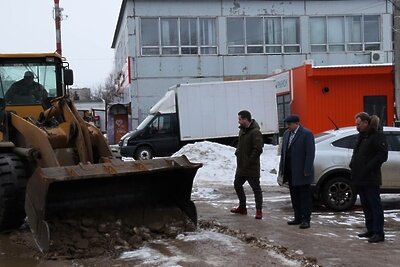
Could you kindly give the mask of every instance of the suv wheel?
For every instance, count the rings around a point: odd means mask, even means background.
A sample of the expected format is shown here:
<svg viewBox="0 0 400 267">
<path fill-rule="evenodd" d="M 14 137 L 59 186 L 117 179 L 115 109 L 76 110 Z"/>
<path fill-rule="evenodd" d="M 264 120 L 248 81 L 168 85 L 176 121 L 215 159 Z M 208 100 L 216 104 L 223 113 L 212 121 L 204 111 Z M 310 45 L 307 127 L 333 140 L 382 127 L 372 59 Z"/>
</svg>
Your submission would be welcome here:
<svg viewBox="0 0 400 267">
<path fill-rule="evenodd" d="M 342 211 L 350 209 L 354 205 L 357 196 L 354 189 L 351 185 L 349 179 L 342 177 L 338 176 L 331 179 L 323 186 L 321 194 L 324 204 L 329 208 L 338 211 Z"/>
<path fill-rule="evenodd" d="M 153 151 L 150 147 L 146 146 L 142 146 L 137 149 L 135 153 L 135 160 L 141 160 L 152 159 L 153 157 Z"/>
</svg>

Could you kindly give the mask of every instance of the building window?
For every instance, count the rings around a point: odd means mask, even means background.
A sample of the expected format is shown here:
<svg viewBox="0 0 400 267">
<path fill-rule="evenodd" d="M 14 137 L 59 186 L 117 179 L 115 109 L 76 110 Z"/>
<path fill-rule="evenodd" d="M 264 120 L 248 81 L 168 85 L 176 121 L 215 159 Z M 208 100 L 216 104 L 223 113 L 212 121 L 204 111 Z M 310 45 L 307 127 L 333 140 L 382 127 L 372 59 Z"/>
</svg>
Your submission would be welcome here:
<svg viewBox="0 0 400 267">
<path fill-rule="evenodd" d="M 245 38 L 247 46 L 247 53 L 263 53 L 263 23 L 262 18 L 254 17 L 256 18 L 247 18 L 245 22 L 246 28 L 246 38 Z"/>
<path fill-rule="evenodd" d="M 370 16 L 364 16 L 364 32 L 364 50 L 380 50 L 380 23 L 379 18 L 381 18 L 377 15 L 372 15 Z"/>
<path fill-rule="evenodd" d="M 199 30 L 200 50 L 200 54 L 217 54 L 217 40 L 216 35 L 217 37 L 216 26 L 216 19 L 204 18 L 200 18 L 198 19 L 199 23 Z"/>
<path fill-rule="evenodd" d="M 345 30 L 344 17 L 328 17 L 327 24 L 327 29 L 328 29 L 327 33 L 328 47 L 329 51 L 345 51 Z"/>
<path fill-rule="evenodd" d="M 369 16 L 350 16 L 346 17 L 340 16 L 316 17 L 310 17 L 309 21 L 310 35 L 310 44 L 311 52 L 354 51 L 380 50 L 380 23 L 378 15 L 371 15 Z"/>
<path fill-rule="evenodd" d="M 178 54 L 179 52 L 179 47 L 178 26 L 178 19 L 176 18 L 173 19 L 171 18 L 167 19 L 162 19 L 160 20 L 161 30 L 161 53 L 165 55 Z"/>
<path fill-rule="evenodd" d="M 265 52 L 268 53 L 281 53 L 282 51 L 282 46 L 281 48 L 282 40 L 281 19 L 279 18 L 266 18 L 264 19 L 265 39 Z"/>
<path fill-rule="evenodd" d="M 227 18 L 227 38 L 228 54 L 261 54 L 265 53 L 269 54 L 278 53 L 296 53 L 300 52 L 299 18 L 295 17 L 282 18 L 280 17 L 237 17 L 233 18 Z"/>
<path fill-rule="evenodd" d="M 227 21 L 227 33 L 228 49 L 228 53 L 231 54 L 244 54 L 245 52 L 245 39 L 244 18 L 228 18 Z"/>
<path fill-rule="evenodd" d="M 347 20 L 347 33 L 348 37 L 347 44 L 347 50 L 350 51 L 362 51 L 362 29 L 361 16 L 354 16 L 350 17 L 347 17 L 346 22 Z"/>
<path fill-rule="evenodd" d="M 216 18 L 141 18 L 141 55 L 180 55 L 203 54 L 217 54 L 216 35 Z"/>
<path fill-rule="evenodd" d="M 312 17 L 314 18 L 310 18 L 310 27 L 309 25 L 310 32 L 310 36 L 311 52 L 325 52 L 327 51 L 326 38 L 326 21 L 325 17 Z"/>
<path fill-rule="evenodd" d="M 297 18 L 283 18 L 283 35 L 284 53 L 287 53 L 300 52 L 300 40 L 299 36 L 300 34 L 299 19 Z"/>
<path fill-rule="evenodd" d="M 151 18 L 152 19 L 142 19 L 141 22 L 141 34 L 142 50 L 142 54 L 151 55 L 159 55 L 160 51 L 159 50 L 160 41 L 159 40 L 159 29 L 158 25 L 159 21 L 160 20 Z"/>
<path fill-rule="evenodd" d="M 197 19 L 181 19 L 180 22 L 180 30 L 181 50 L 182 54 L 198 54 L 198 36 L 197 23 Z"/>
</svg>

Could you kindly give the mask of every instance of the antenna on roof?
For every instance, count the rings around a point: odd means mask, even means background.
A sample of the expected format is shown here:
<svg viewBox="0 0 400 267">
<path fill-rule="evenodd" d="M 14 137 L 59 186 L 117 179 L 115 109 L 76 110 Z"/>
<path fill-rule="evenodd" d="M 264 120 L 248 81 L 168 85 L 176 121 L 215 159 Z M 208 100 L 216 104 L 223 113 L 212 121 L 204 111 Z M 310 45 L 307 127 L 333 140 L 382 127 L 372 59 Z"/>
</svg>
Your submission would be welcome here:
<svg viewBox="0 0 400 267">
<path fill-rule="evenodd" d="M 335 127 L 335 130 L 339 130 L 339 128 L 333 120 L 328 116 L 328 118 L 332 123 Z"/>
</svg>

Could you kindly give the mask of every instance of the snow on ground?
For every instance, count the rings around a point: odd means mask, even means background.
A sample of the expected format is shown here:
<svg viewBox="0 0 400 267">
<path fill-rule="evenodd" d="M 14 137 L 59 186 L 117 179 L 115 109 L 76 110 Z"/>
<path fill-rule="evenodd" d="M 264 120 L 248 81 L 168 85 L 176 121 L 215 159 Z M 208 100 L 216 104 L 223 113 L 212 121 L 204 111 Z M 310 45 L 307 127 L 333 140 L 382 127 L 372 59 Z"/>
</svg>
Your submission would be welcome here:
<svg viewBox="0 0 400 267">
<path fill-rule="evenodd" d="M 203 163 L 203 167 L 199 169 L 195 178 L 195 184 L 209 184 L 232 185 L 236 168 L 236 163 L 235 148 L 211 142 L 205 141 L 186 145 L 172 156 L 177 156 L 186 155 L 190 161 Z M 279 157 L 277 154 L 278 146 L 264 145 L 263 153 L 261 155 L 261 177 L 260 179 L 261 185 L 278 185 L 276 181 L 279 162 Z"/>
<path fill-rule="evenodd" d="M 250 253 L 254 253 L 247 244 L 234 237 L 213 231 L 202 230 L 191 233 L 179 234 L 176 239 L 171 241 L 160 240 L 156 240 L 149 242 L 144 246 L 136 250 L 123 253 L 119 258 L 141 266 L 154 266 L 169 267 L 187 265 L 199 266 L 200 262 L 208 266 L 235 266 L 230 261 L 230 257 L 234 256 L 238 258 L 245 258 Z M 267 254 L 276 260 L 278 265 L 285 266 L 301 266 L 301 262 L 289 259 L 271 249 Z M 197 255 L 190 252 L 200 247 L 204 248 L 197 251 Z M 204 247 L 205 244 L 211 245 Z"/>
</svg>

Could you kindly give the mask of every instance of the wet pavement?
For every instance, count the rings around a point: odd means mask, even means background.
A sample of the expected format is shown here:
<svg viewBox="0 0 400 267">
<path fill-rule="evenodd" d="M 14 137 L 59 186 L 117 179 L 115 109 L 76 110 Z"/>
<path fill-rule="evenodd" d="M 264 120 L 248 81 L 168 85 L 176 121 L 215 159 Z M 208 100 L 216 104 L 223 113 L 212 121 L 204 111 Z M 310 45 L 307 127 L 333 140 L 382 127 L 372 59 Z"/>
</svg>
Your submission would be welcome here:
<svg viewBox="0 0 400 267">
<path fill-rule="evenodd" d="M 114 258 L 106 257 L 79 260 L 58 258 L 51 260 L 45 259 L 36 250 L 28 229 L 22 229 L 8 234 L 4 233 L 0 235 L 0 266 L 18 267 L 23 266 L 35 266 L 39 267 L 60 266 L 204 266 L 310 266 L 314 264 L 322 266 L 397 266 L 400 259 L 400 195 L 383 195 L 383 203 L 385 210 L 385 220 L 386 242 L 371 244 L 355 235 L 364 230 L 363 217 L 359 204 L 350 212 L 331 212 L 317 206 L 314 210 L 310 229 L 301 230 L 296 226 L 289 226 L 285 223 L 292 218 L 288 189 L 273 186 L 264 188 L 264 220 L 254 220 L 255 207 L 250 188 L 245 188 L 248 198 L 249 212 L 247 216 L 231 214 L 228 210 L 237 204 L 237 200 L 233 188 L 229 186 L 206 185 L 194 186 L 193 197 L 197 207 L 200 227 L 197 231 L 181 234 L 175 239 L 157 240 L 149 241 L 137 250 L 121 252 L 119 256 Z M 28 241 L 23 244 L 16 242 L 21 235 Z"/>
<path fill-rule="evenodd" d="M 364 219 L 361 208 L 358 202 L 352 211 L 344 212 L 330 212 L 319 206 L 314 207 L 310 229 L 300 229 L 296 226 L 288 226 L 286 221 L 293 219 L 290 198 L 286 189 L 277 187 L 264 188 L 264 217 L 261 223 L 253 218 L 255 213 L 254 202 L 250 202 L 252 207 L 247 216 L 229 214 L 229 209 L 237 203 L 232 189 L 227 187 L 216 190 L 215 195 L 220 194 L 220 198 L 215 197 L 212 201 L 199 199 L 196 203 L 200 215 L 208 218 L 217 220 L 221 225 L 228 225 L 232 229 L 238 229 L 267 239 L 273 244 L 284 247 L 306 257 L 315 258 L 318 265 L 327 266 L 398 266 L 400 259 L 400 195 L 382 195 L 382 201 L 385 211 L 385 225 L 386 241 L 382 243 L 371 244 L 365 239 L 358 238 L 357 234 L 364 231 Z M 247 189 L 247 194 L 251 200 L 252 191 Z M 201 190 L 206 191 L 203 187 Z"/>
</svg>

